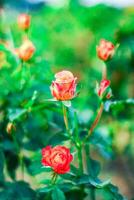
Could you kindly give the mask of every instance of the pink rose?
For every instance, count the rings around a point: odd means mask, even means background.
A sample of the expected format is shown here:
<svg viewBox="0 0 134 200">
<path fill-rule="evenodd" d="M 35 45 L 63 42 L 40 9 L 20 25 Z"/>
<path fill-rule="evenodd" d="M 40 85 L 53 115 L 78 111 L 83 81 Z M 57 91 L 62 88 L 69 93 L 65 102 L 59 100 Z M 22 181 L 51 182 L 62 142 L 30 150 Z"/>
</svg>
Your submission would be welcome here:
<svg viewBox="0 0 134 200">
<path fill-rule="evenodd" d="M 29 15 L 24 13 L 25 14 L 20 14 L 18 17 L 18 25 L 21 29 L 25 30 L 29 28 L 30 24 L 30 16 Z"/>
<path fill-rule="evenodd" d="M 26 61 L 28 61 L 33 55 L 35 51 L 35 48 L 33 44 L 30 40 L 26 39 L 26 41 L 25 39 L 23 43 L 19 48 L 15 49 L 15 52 L 21 60 Z"/>
<path fill-rule="evenodd" d="M 107 98 L 105 99 L 109 99 L 112 95 L 112 92 L 110 86 L 110 81 L 105 79 L 103 80 L 102 80 L 98 89 L 98 96 L 102 99 Z"/>
<path fill-rule="evenodd" d="M 102 39 L 101 41 L 100 39 L 100 44 L 98 45 L 96 49 L 98 57 L 102 60 L 106 61 L 107 60 L 112 57 L 115 51 L 115 46 L 109 41 Z"/>
<path fill-rule="evenodd" d="M 73 98 L 75 94 L 76 88 L 76 80 L 77 78 L 73 76 L 73 74 L 69 71 L 62 71 L 55 74 L 55 76 L 56 80 L 52 82 L 51 86 L 50 87 L 51 92 L 54 98 L 61 101 L 69 100 Z"/>
</svg>

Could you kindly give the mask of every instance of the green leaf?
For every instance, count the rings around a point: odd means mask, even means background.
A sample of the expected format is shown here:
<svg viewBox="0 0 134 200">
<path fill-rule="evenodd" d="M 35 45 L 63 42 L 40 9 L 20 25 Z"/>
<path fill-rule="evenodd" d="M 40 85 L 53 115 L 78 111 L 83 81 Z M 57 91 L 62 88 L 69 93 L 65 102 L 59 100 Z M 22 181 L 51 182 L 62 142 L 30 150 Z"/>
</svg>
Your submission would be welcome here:
<svg viewBox="0 0 134 200">
<path fill-rule="evenodd" d="M 94 178 L 88 175 L 83 175 L 83 176 L 77 179 L 76 182 L 78 184 L 90 184 L 90 185 L 95 187 L 98 188 L 102 188 L 109 184 L 110 180 L 103 181 L 103 182 L 98 179 L 99 178 Z"/>
<path fill-rule="evenodd" d="M 112 184 L 108 184 L 106 188 L 104 189 L 107 191 L 112 195 L 113 199 L 118 200 L 127 200 L 122 194 L 121 195 L 118 189 L 118 187 L 117 187 Z"/>
<path fill-rule="evenodd" d="M 49 167 L 42 166 L 41 161 L 37 162 L 39 161 L 36 162 L 35 160 L 34 164 L 33 162 L 29 169 L 32 175 L 35 175 L 46 172 L 52 172 L 52 169 Z"/>
<path fill-rule="evenodd" d="M 70 172 L 71 173 L 62 174 L 60 175 L 63 179 L 71 181 L 70 180 L 73 182 L 74 180 L 74 184 L 77 177 L 75 174 Z M 74 173 L 78 173 L 79 171 L 78 170 Z"/>
<path fill-rule="evenodd" d="M 93 177 L 97 177 L 100 171 L 101 167 L 99 162 L 90 158 L 89 162 L 90 168 L 89 170 L 91 174 Z"/>
<path fill-rule="evenodd" d="M 49 185 L 51 183 L 51 179 L 50 178 L 48 179 L 42 180 L 39 182 L 40 184 Z"/>
<path fill-rule="evenodd" d="M 125 108 L 125 105 L 134 105 L 134 99 L 131 98 L 126 100 L 112 101 L 106 101 L 104 106 L 105 110 L 105 111 L 109 112 L 111 108 L 112 109 L 116 109 L 121 110 Z"/>
<path fill-rule="evenodd" d="M 62 183 L 63 184 L 58 184 L 59 188 L 63 190 L 62 191 L 66 192 L 70 191 L 75 188 L 78 187 L 73 183 L 72 183 L 70 179 L 70 182 L 64 182 L 64 184 Z"/>
<path fill-rule="evenodd" d="M 23 115 L 27 112 L 27 109 L 22 109 L 19 108 L 15 109 L 9 109 L 8 114 L 9 121 L 13 121 L 17 119 Z"/>
<path fill-rule="evenodd" d="M 30 187 L 27 183 L 22 181 L 17 181 L 19 182 L 11 183 L 6 183 L 5 186 L 4 190 L 0 192 L 0 199 L 3 200 L 15 200 L 13 199 L 18 200 L 32 200 L 37 199 L 36 192 L 30 188 Z"/>
<path fill-rule="evenodd" d="M 37 191 L 40 193 L 46 193 L 50 192 L 53 188 L 48 186 L 47 188 L 47 186 L 42 188 L 41 188 Z"/>
<path fill-rule="evenodd" d="M 52 200 L 65 200 L 66 199 L 64 193 L 63 193 L 61 189 L 60 191 L 60 189 L 56 187 L 53 191 L 52 194 Z"/>
<path fill-rule="evenodd" d="M 89 157 L 89 151 L 90 153 L 89 149 L 90 151 L 89 146 L 89 144 L 86 144 L 85 147 L 85 151 L 86 155 L 88 155 L 87 159 L 86 160 L 87 169 L 88 175 L 89 173 L 92 177 L 96 178 L 94 177 L 97 177 L 100 171 L 100 167 L 101 169 L 100 164 L 98 161 L 94 160 L 93 159 Z"/>
<path fill-rule="evenodd" d="M 55 134 L 50 138 L 49 143 L 49 145 L 53 144 L 51 145 L 56 145 L 62 143 L 63 141 L 67 141 L 68 139 L 68 135 L 65 135 L 63 132 L 59 133 L 59 132 Z"/>
<path fill-rule="evenodd" d="M 41 162 L 42 156 L 40 151 L 38 152 L 32 157 L 31 158 L 32 161 L 30 166 L 29 167 L 29 172 L 33 175 L 35 175 L 46 172 L 50 172 L 53 170 L 51 168 L 47 166 L 43 166 Z"/>
<path fill-rule="evenodd" d="M 7 59 L 8 63 L 13 64 L 11 65 L 17 66 L 18 65 L 20 61 L 19 60 L 15 55 L 16 54 L 12 53 L 12 51 L 8 49 L 3 45 L 0 44 L 0 51 L 2 51 L 7 55 Z"/>
<path fill-rule="evenodd" d="M 25 106 L 26 110 L 27 108 L 31 108 L 31 107 L 34 103 L 38 96 L 38 92 L 35 90 L 33 93 L 33 94 L 30 100 L 29 100 Z"/>
</svg>

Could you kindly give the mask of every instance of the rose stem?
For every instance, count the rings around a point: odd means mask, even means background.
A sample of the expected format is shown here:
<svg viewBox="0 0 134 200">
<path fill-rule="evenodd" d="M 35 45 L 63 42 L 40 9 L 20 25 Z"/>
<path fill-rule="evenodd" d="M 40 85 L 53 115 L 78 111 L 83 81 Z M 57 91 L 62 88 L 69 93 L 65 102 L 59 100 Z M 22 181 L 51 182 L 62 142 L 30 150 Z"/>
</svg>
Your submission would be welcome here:
<svg viewBox="0 0 134 200">
<path fill-rule="evenodd" d="M 96 199 L 95 196 L 95 187 L 92 187 L 90 191 L 90 194 L 91 200 L 95 200 Z"/>
<path fill-rule="evenodd" d="M 67 109 L 65 105 L 63 104 L 62 103 L 63 112 L 63 116 L 65 125 L 67 132 L 71 138 L 71 134 L 69 130 L 69 126 L 67 113 Z"/>
<path fill-rule="evenodd" d="M 58 175 L 57 173 L 53 172 L 52 179 L 51 178 L 51 183 L 53 186 L 56 182 Z"/>
<path fill-rule="evenodd" d="M 83 168 L 82 155 L 82 145 L 78 146 L 80 147 L 77 147 L 78 152 L 78 156 L 79 166 L 79 170 L 80 174 L 83 174 Z"/>
<path fill-rule="evenodd" d="M 24 62 L 25 61 L 21 60 L 21 76 L 20 80 L 21 78 L 20 83 L 20 88 L 22 89 L 25 81 L 23 75 L 24 77 L 23 73 L 24 75 Z"/>
<path fill-rule="evenodd" d="M 104 107 L 103 102 L 101 102 L 99 107 L 97 111 L 97 113 L 92 125 L 91 126 L 90 130 L 89 128 L 88 134 L 83 141 L 82 145 L 83 144 L 85 146 L 86 160 L 87 170 L 89 174 L 90 172 L 90 161 L 89 156 L 90 158 L 90 151 L 88 142 L 87 144 L 85 144 L 88 139 L 91 135 L 94 129 L 97 125 L 101 117 L 103 110 Z M 91 200 L 95 200 L 95 188 L 91 188 L 90 194 Z"/>
<path fill-rule="evenodd" d="M 105 61 L 103 66 L 102 73 L 102 80 L 105 79 L 107 79 L 107 67 L 105 63 Z"/>
<path fill-rule="evenodd" d="M 86 142 L 92 133 L 94 129 L 98 123 L 101 117 L 103 111 L 104 105 L 102 101 L 101 101 L 98 109 L 97 112 L 95 119 L 92 125 L 91 126 L 91 127 L 88 132 L 88 134 L 85 138 L 83 142 L 83 144 Z M 107 69 L 105 63 L 104 64 L 102 74 L 102 79 L 106 79 L 107 75 Z"/>
<path fill-rule="evenodd" d="M 99 107 L 97 111 L 97 113 L 92 125 L 91 126 L 91 127 L 88 132 L 88 134 L 83 141 L 83 146 L 85 143 L 91 135 L 93 131 L 97 125 L 101 117 L 103 110 L 104 107 L 103 102 L 101 102 Z"/>
<path fill-rule="evenodd" d="M 74 111 L 74 115 L 75 127 L 75 139 L 76 137 L 75 141 L 75 145 L 77 149 L 77 152 L 79 164 L 79 170 L 80 176 L 83 172 L 83 167 L 82 152 L 82 148 L 81 141 L 79 137 L 78 126 L 78 120 L 76 111 Z"/>
<path fill-rule="evenodd" d="M 91 175 L 91 167 L 93 166 L 90 166 L 90 147 L 88 143 L 86 145 L 85 143 L 85 147 L 84 151 L 85 149 L 86 161 L 86 169 L 89 175 L 90 173 Z M 95 189 L 96 188 L 92 187 L 90 189 L 90 198 L 91 200 L 95 200 Z"/>
<path fill-rule="evenodd" d="M 75 145 L 77 149 L 78 153 L 79 166 L 80 174 L 84 173 L 83 172 L 83 168 L 82 155 L 82 146 L 80 143 L 78 147 L 78 144 L 77 146 L 74 140 L 73 142 Z M 67 109 L 65 105 L 63 103 L 63 114 L 65 126 L 68 133 L 71 139 L 72 134 L 71 136 L 71 134 L 69 130 L 69 126 L 67 114 Z"/>
</svg>

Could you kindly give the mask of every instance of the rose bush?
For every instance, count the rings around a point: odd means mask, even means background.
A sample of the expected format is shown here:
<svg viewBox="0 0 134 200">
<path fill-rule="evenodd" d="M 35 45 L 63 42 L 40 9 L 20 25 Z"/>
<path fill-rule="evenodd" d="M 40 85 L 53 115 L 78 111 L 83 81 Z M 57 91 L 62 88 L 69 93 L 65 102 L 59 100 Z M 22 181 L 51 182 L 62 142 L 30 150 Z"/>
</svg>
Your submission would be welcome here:
<svg viewBox="0 0 134 200">
<path fill-rule="evenodd" d="M 117 82 L 125 73 L 119 76 L 119 68 L 115 73 L 114 69 L 124 64 L 126 68 L 128 63 L 124 55 L 120 51 L 112 58 L 112 50 L 113 46 L 103 39 L 102 49 L 96 49 L 97 56 L 95 54 L 96 38 L 99 39 L 105 35 L 116 43 L 120 42 L 122 47 L 123 40 L 115 39 L 114 31 L 108 30 L 104 24 L 106 20 L 106 16 L 104 15 L 105 20 L 101 20 L 102 12 L 98 12 L 100 8 L 84 8 L 83 6 L 78 14 L 74 5 L 77 1 L 70 1 L 69 7 L 65 8 L 64 13 L 61 8 L 54 9 L 46 8 L 41 10 L 39 15 L 32 14 L 33 22 L 34 26 L 29 26 L 25 29 L 17 26 L 17 19 L 15 23 L 10 22 L 11 32 L 5 26 L 2 33 L 2 41 L 0 37 L 0 49 L 2 62 L 0 64 L 0 104 L 0 154 L 1 158 L 0 167 L 0 200 L 27 200 L 55 200 L 60 199 L 83 200 L 87 199 L 94 200 L 125 200 L 117 188 L 108 180 L 101 180 L 100 175 L 103 177 L 113 177 L 114 182 L 118 185 L 118 179 L 128 181 L 128 173 L 125 172 L 124 167 L 127 159 L 123 160 L 125 153 L 131 155 L 130 160 L 133 161 L 133 133 L 129 139 L 129 132 L 126 128 L 130 122 L 122 123 L 126 116 L 130 119 L 133 103 L 132 99 L 114 100 L 121 97 L 122 93 L 119 93 L 121 87 Z M 4 36 L 6 30 L 13 39 L 10 48 L 4 44 L 12 38 Z M 14 54 L 14 48 L 20 44 L 22 44 L 18 50 L 17 58 Z M 100 23 L 93 23 L 96 18 L 104 23 L 102 28 Z M 121 126 L 122 130 L 120 135 L 120 122 L 116 119 L 121 115 Z M 125 184 L 130 186 L 133 177 L 129 176 L 129 184 Z M 103 61 L 109 61 L 104 62 L 97 60 L 98 53 Z M 95 91 L 95 82 L 100 82 L 97 89 Z M 77 87 L 75 72 L 79 78 Z M 117 55 L 122 55 L 119 63 Z M 127 168 L 130 174 L 131 170 L 128 163 Z M 55 73 L 55 80 L 51 83 L 54 75 Z M 102 161 L 102 168 L 98 160 Z M 33 54 L 36 47 L 36 55 Z M 112 22 L 108 21 L 107 26 Z M 132 144 L 128 145 L 131 139 Z M 113 91 L 113 97 L 111 91 L 111 87 Z M 119 167 L 123 165 L 123 170 Z M 99 120 L 103 116 L 103 120 Z M 132 127 L 128 128 L 132 131 Z M 25 43 L 25 38 L 28 43 Z"/>
</svg>

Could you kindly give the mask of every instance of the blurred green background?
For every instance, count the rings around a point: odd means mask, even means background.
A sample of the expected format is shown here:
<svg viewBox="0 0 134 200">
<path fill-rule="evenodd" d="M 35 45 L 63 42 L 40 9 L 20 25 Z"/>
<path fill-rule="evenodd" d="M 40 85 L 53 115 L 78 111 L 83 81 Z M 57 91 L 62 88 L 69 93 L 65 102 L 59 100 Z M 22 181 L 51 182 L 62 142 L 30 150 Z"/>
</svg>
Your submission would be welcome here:
<svg viewBox="0 0 134 200">
<path fill-rule="evenodd" d="M 7 163 L 12 161 L 10 159 L 18 159 L 16 153 L 15 155 L 11 136 L 6 133 L 6 127 L 8 122 L 14 120 L 17 128 L 17 139 L 21 147 L 29 151 L 36 151 L 49 143 L 56 143 L 60 142 L 58 137 L 50 141 L 53 134 L 61 132 L 63 126 L 62 118 L 59 114 L 61 111 L 58 104 L 48 103 L 42 106 L 42 102 L 46 99 L 51 98 L 49 86 L 54 78 L 54 73 L 60 70 L 67 69 L 73 72 L 78 79 L 78 89 L 80 93 L 78 97 L 72 101 L 74 108 L 78 110 L 79 117 L 80 131 L 87 130 L 91 123 L 93 115 L 98 106 L 98 99 L 95 91 L 96 81 L 100 82 L 104 63 L 96 57 L 96 47 L 100 39 L 104 38 L 111 41 L 115 44 L 120 44 L 112 60 L 107 61 L 108 77 L 111 81 L 111 86 L 113 93 L 113 97 L 111 101 L 106 103 L 102 119 L 93 135 L 91 140 L 92 146 L 92 157 L 100 161 L 102 170 L 101 175 L 102 178 L 111 178 L 114 183 L 119 186 L 122 193 L 131 199 L 134 195 L 134 121 L 134 50 L 134 7 L 130 7 L 119 9 L 102 4 L 90 7 L 85 7 L 81 5 L 76 1 L 71 1 L 65 6 L 59 7 L 43 5 L 36 9 L 26 10 L 32 17 L 32 24 L 30 29 L 29 36 L 36 48 L 36 53 L 28 64 L 30 71 L 24 71 L 25 75 L 24 89 L 20 90 L 19 80 L 21 75 L 15 72 L 19 62 L 8 50 L 4 54 L 0 53 L 0 113 L 1 149 L 4 149 Z M 15 47 L 21 46 L 22 38 L 24 33 L 17 27 L 17 17 L 20 12 L 24 12 L 23 9 L 19 11 L 9 6 L 5 8 L 5 18 L 1 18 L 0 35 L 1 41 L 7 40 Z M 33 112 L 25 113 L 25 110 L 31 101 L 33 95 L 36 96 L 33 108 Z M 16 165 L 10 166 L 9 172 L 12 179 L 14 177 L 15 170 L 19 164 L 16 161 Z M 55 113 L 50 111 L 56 111 Z"/>
</svg>

